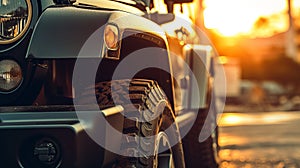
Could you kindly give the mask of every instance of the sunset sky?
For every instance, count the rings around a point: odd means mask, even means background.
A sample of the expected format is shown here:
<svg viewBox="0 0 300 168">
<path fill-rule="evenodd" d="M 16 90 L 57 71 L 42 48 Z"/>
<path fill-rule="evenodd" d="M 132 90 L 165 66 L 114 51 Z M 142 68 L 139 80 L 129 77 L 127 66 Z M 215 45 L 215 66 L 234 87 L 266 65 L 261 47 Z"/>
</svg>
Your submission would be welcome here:
<svg viewBox="0 0 300 168">
<path fill-rule="evenodd" d="M 204 21 L 207 28 L 215 30 L 218 33 L 223 36 L 234 36 L 238 35 L 261 36 L 270 36 L 275 33 L 282 32 L 286 31 L 288 27 L 287 4 L 287 0 L 204 0 L 204 16 L 205 20 Z M 300 4 L 300 0 L 293 0 L 294 12 L 299 14 Z M 258 18 L 260 20 L 258 23 Z M 258 24 L 263 23 L 265 24 Z"/>
</svg>

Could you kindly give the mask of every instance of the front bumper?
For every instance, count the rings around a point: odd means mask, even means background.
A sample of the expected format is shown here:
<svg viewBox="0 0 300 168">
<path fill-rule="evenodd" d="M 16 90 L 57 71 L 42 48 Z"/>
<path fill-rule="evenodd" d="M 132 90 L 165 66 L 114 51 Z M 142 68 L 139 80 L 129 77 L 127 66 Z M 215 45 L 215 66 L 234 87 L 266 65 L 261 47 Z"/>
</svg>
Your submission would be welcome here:
<svg viewBox="0 0 300 168">
<path fill-rule="evenodd" d="M 78 167 L 103 167 L 113 162 L 116 156 L 111 152 L 96 143 L 97 140 L 91 138 L 85 130 L 77 115 L 79 114 L 90 115 L 96 113 L 103 115 L 108 122 L 116 129 L 122 133 L 123 121 L 122 108 L 118 107 L 114 107 L 100 111 L 82 111 L 78 112 L 70 111 L 51 111 L 51 106 L 47 112 L 46 107 L 43 112 L 17 112 L 13 110 L 3 112 L 3 109 L 0 109 L 0 146 L 1 150 L 0 155 L 1 167 L 8 167 L 12 168 L 27 167 L 33 168 L 38 167 L 47 167 L 51 168 L 60 167 L 65 167 L 69 168 Z M 95 119 L 88 124 L 90 130 L 101 130 L 100 134 L 105 142 L 113 136 L 114 140 L 112 146 L 120 149 L 121 137 L 117 137 L 112 135 L 107 131 L 106 124 L 99 123 L 99 120 Z"/>
</svg>

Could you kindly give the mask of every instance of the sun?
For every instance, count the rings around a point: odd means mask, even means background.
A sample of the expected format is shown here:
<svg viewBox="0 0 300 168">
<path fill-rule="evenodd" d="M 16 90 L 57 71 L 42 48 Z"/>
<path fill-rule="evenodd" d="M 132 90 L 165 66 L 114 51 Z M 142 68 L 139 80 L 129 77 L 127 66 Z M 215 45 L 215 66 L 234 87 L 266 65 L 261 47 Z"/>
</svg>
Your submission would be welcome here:
<svg viewBox="0 0 300 168">
<path fill-rule="evenodd" d="M 258 19 L 262 17 L 268 18 L 276 14 L 281 14 L 286 15 L 287 11 L 287 5 L 286 0 L 232 0 L 204 0 L 204 19 L 205 27 L 209 29 L 213 29 L 223 36 L 249 35 L 254 33 L 253 27 Z M 287 17 L 282 17 L 282 19 L 276 21 L 281 22 L 281 26 L 279 27 L 269 26 L 270 32 L 276 32 L 285 30 L 288 26 L 286 25 L 288 24 Z M 285 26 L 282 26 L 283 22 Z"/>
</svg>

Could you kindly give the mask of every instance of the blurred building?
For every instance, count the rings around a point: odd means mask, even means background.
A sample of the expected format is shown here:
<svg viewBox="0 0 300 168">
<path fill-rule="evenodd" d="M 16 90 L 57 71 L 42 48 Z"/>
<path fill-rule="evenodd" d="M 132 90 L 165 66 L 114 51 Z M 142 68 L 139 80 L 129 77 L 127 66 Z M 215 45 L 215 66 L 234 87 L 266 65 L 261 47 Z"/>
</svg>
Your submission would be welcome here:
<svg viewBox="0 0 300 168">
<path fill-rule="evenodd" d="M 231 98 L 240 96 L 240 91 L 241 73 L 241 69 L 239 61 L 237 58 L 225 56 L 220 56 L 218 57 L 218 61 L 222 66 L 223 64 L 224 71 L 226 78 L 226 96 L 227 98 Z"/>
<path fill-rule="evenodd" d="M 286 45 L 287 50 L 286 53 L 287 55 L 295 60 L 300 63 L 300 15 L 299 15 L 295 18 L 293 18 L 293 23 L 291 27 L 287 33 L 286 36 Z"/>
<path fill-rule="evenodd" d="M 246 50 L 248 54 L 252 56 L 252 60 L 253 58 L 256 62 L 260 62 L 263 60 L 268 59 L 272 59 L 280 55 L 284 55 L 284 53 L 286 49 L 285 44 L 284 42 L 286 37 L 286 33 L 279 33 L 269 37 L 257 38 L 253 39 L 247 38 L 243 40 L 241 40 L 240 46 Z"/>
<path fill-rule="evenodd" d="M 300 9 L 295 7 L 293 7 L 293 1 L 289 0 L 287 0 L 288 4 L 289 25 L 289 29 L 286 34 L 286 47 L 285 45 L 286 51 L 286 55 L 292 58 L 299 63 L 300 63 Z"/>
</svg>

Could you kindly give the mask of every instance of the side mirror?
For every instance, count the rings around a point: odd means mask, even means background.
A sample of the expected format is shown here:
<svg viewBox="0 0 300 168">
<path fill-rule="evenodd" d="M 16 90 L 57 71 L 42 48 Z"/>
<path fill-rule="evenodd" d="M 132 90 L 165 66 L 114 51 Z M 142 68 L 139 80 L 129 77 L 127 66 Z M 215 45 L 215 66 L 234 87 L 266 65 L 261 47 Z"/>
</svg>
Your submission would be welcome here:
<svg viewBox="0 0 300 168">
<path fill-rule="evenodd" d="M 173 10 L 174 4 L 178 4 L 189 3 L 193 2 L 193 0 L 166 0 L 164 1 L 167 6 L 168 12 L 169 13 L 173 13 Z"/>
</svg>

